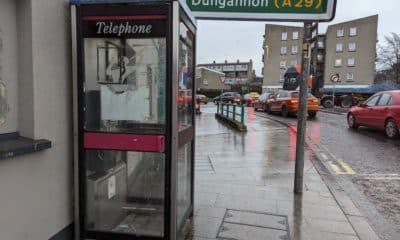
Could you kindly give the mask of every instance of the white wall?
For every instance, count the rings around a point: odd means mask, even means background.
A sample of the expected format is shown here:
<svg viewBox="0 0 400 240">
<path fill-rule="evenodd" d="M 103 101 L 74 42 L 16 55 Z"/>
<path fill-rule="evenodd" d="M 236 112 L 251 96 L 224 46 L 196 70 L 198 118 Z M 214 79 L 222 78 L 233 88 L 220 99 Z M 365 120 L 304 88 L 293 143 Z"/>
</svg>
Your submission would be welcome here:
<svg viewBox="0 0 400 240">
<path fill-rule="evenodd" d="M 17 27 L 16 8 L 16 1 L 12 0 L 1 0 L 0 15 L 0 81 L 4 83 L 7 89 L 7 102 L 10 106 L 10 110 L 6 116 L 6 122 L 2 125 L 0 125 L 0 134 L 15 132 L 18 130 L 18 83 L 17 40 L 17 32 L 15 31 Z"/>
<path fill-rule="evenodd" d="M 18 53 L 11 49 L 8 55 L 18 69 L 9 67 L 13 64 L 5 65 L 10 73 L 18 72 L 18 79 L 14 73 L 14 81 L 19 81 L 18 92 L 19 103 L 15 99 L 11 110 L 19 106 L 19 120 L 14 122 L 14 130 L 19 122 L 18 129 L 22 135 L 37 139 L 44 138 L 52 141 L 52 148 L 41 152 L 0 160 L 0 239 L 15 240 L 44 240 L 48 239 L 71 223 L 73 219 L 72 203 L 73 195 L 72 120 L 72 88 L 71 72 L 70 25 L 68 0 L 1 0 L 0 17 L 0 27 L 4 24 L 14 24 L 14 30 L 11 34 L 14 43 L 18 44 Z M 18 16 L 17 24 L 13 20 Z M 18 42 L 14 39 L 18 33 Z"/>
</svg>

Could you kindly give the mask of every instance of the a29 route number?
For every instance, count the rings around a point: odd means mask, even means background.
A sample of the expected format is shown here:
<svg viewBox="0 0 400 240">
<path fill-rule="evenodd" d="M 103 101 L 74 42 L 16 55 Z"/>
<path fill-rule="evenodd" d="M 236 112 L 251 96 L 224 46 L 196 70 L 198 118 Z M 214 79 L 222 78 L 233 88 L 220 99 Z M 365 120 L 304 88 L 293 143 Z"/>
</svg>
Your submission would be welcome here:
<svg viewBox="0 0 400 240">
<path fill-rule="evenodd" d="M 294 8 L 292 7 L 299 8 L 313 8 L 317 9 L 321 8 L 323 0 L 275 0 L 275 7 L 279 9 L 280 8 Z"/>
</svg>

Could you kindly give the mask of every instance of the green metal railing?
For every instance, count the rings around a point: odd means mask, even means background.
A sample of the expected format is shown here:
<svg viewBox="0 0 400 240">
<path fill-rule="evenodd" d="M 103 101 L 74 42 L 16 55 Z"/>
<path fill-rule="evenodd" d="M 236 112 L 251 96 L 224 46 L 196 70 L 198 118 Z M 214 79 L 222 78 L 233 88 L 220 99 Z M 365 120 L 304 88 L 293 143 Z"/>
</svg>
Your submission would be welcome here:
<svg viewBox="0 0 400 240">
<path fill-rule="evenodd" d="M 217 106 L 217 114 L 219 114 L 234 121 L 241 122 L 239 123 L 244 124 L 245 114 L 245 109 L 244 105 L 226 104 L 222 103 L 218 103 Z"/>
</svg>

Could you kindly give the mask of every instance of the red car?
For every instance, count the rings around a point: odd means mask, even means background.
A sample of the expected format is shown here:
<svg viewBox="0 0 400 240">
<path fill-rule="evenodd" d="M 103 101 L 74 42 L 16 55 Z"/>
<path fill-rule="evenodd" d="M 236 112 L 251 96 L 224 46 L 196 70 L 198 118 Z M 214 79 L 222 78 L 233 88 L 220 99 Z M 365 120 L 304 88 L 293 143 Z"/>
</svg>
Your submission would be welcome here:
<svg viewBox="0 0 400 240">
<path fill-rule="evenodd" d="M 386 134 L 389 138 L 396 138 L 400 135 L 399 131 L 400 125 L 400 90 L 391 91 L 381 92 L 377 93 L 371 97 L 364 103 L 359 106 L 351 108 L 348 112 L 347 119 L 349 127 L 356 129 L 361 126 L 364 126 L 382 130 L 384 130 Z"/>
<path fill-rule="evenodd" d="M 266 107 L 268 103 L 272 100 L 273 100 L 274 96 L 273 94 L 269 93 L 265 93 L 261 95 L 260 94 L 259 101 L 255 103 L 254 104 L 254 108 L 256 111 L 261 110 L 265 112 L 267 111 Z"/>
</svg>

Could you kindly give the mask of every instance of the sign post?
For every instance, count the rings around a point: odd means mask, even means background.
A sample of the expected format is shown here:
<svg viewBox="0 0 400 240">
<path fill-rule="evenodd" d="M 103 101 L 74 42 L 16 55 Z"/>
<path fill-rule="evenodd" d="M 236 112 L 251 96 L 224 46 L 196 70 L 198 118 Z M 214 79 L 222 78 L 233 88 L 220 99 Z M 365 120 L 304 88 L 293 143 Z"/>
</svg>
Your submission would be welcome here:
<svg viewBox="0 0 400 240">
<path fill-rule="evenodd" d="M 300 103 L 299 110 L 297 114 L 297 130 L 296 153 L 295 173 L 294 192 L 300 195 L 303 191 L 303 185 L 304 163 L 305 136 L 306 134 L 307 107 L 308 83 L 308 76 L 310 75 L 311 59 L 311 44 L 313 40 L 313 31 L 317 31 L 317 24 L 313 25 L 313 22 L 304 22 L 304 32 L 302 54 L 302 71 L 300 85 Z"/>
<path fill-rule="evenodd" d="M 281 21 L 317 21 L 319 22 L 330 21 L 335 17 L 336 0 L 308 0 L 304 1 L 298 0 L 186 0 L 187 5 L 197 19 L 216 19 L 225 20 L 229 19 L 238 20 L 258 20 Z"/>
<path fill-rule="evenodd" d="M 330 78 L 331 82 L 334 84 L 333 91 L 333 108 L 335 108 L 335 99 L 336 85 L 339 81 L 340 83 L 340 76 L 338 73 L 333 75 Z"/>
</svg>

